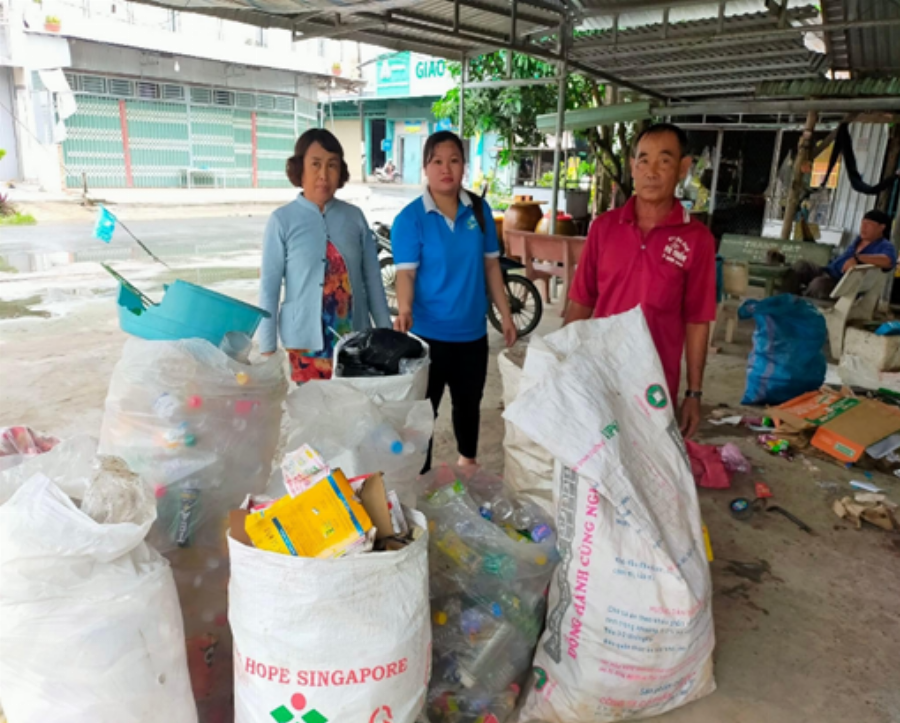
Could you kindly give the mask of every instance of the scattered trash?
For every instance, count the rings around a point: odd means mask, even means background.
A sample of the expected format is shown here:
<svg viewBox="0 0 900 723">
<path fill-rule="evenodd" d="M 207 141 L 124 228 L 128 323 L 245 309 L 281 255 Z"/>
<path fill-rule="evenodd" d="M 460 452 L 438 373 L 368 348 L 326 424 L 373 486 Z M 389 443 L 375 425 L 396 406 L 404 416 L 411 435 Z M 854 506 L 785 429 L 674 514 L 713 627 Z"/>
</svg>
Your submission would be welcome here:
<svg viewBox="0 0 900 723">
<path fill-rule="evenodd" d="M 867 522 L 887 531 L 893 531 L 897 526 L 891 508 L 882 498 L 876 501 L 871 498 L 860 500 L 858 495 L 856 500 L 846 497 L 834 501 L 833 508 L 835 514 L 841 518 L 853 522 L 857 529 L 861 529 L 863 521 Z"/>
<path fill-rule="evenodd" d="M 816 483 L 818 487 L 824 490 L 830 491 L 834 491 L 838 490 L 842 487 L 839 483 L 831 481 L 820 481 Z"/>
<path fill-rule="evenodd" d="M 692 471 L 696 484 L 701 487 L 713 489 L 726 489 L 730 486 L 731 474 L 727 468 L 720 454 L 720 449 L 713 445 L 704 445 L 685 439 L 685 443 L 690 461 Z"/>
<path fill-rule="evenodd" d="M 741 424 L 743 417 L 739 415 L 735 416 L 731 416 L 722 418 L 712 418 L 708 420 L 711 424 L 718 426 L 728 425 L 733 426 L 737 426 Z"/>
<path fill-rule="evenodd" d="M 8 469 L 21 463 L 30 458 L 51 451 L 59 442 L 59 438 L 39 433 L 29 427 L 20 425 L 0 428 L 0 471 Z"/>
<path fill-rule="evenodd" d="M 766 448 L 770 454 L 780 456 L 790 461 L 793 461 L 793 453 L 790 448 L 790 444 L 787 440 L 779 438 L 771 434 L 762 434 L 757 439 L 758 443 Z"/>
<path fill-rule="evenodd" d="M 727 470 L 732 473 L 740 472 L 747 473 L 751 471 L 751 465 L 736 444 L 732 443 L 725 443 L 719 450 L 719 454 L 724 465 Z"/>
<path fill-rule="evenodd" d="M 765 494 L 753 500 L 745 498 L 736 498 L 729 503 L 729 508 L 733 518 L 743 521 L 749 520 L 756 512 L 766 511 L 778 513 L 786 517 L 804 531 L 812 535 L 813 531 L 806 523 L 778 505 L 768 506 L 767 499 L 773 496 L 767 486 L 760 483 L 756 483 L 763 486 L 757 488 L 757 495 L 761 491 Z"/>
<path fill-rule="evenodd" d="M 755 482 L 754 487 L 757 499 L 765 499 L 773 497 L 773 494 L 767 484 L 760 482 Z"/>
<path fill-rule="evenodd" d="M 859 481 L 860 480 L 852 480 L 850 483 L 851 488 L 863 490 L 872 493 L 879 493 L 883 491 L 882 489 L 871 483 Z"/>
<path fill-rule="evenodd" d="M 779 506 L 769 506 L 765 508 L 767 512 L 776 512 L 784 516 L 796 525 L 802 530 L 812 535 L 813 531 L 808 525 L 788 511 Z"/>
<path fill-rule="evenodd" d="M 347 335 L 335 350 L 336 369 L 340 377 L 370 377 L 395 376 L 401 374 L 412 374 L 428 364 L 428 348 L 414 336 L 388 329 L 377 328 Z"/>
<path fill-rule="evenodd" d="M 872 399 L 854 397 L 845 392 L 824 389 L 802 395 L 770 410 L 772 417 L 779 420 L 781 432 L 810 436 L 812 445 L 842 463 L 856 463 L 868 448 L 900 431 L 900 409 Z"/>
</svg>

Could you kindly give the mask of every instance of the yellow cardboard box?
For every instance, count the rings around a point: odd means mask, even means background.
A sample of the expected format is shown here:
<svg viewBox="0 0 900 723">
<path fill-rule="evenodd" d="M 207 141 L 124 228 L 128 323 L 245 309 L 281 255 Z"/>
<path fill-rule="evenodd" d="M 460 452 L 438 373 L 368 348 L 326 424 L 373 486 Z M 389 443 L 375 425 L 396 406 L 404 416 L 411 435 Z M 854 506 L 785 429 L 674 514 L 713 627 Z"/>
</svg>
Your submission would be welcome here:
<svg viewBox="0 0 900 723">
<path fill-rule="evenodd" d="M 247 515 L 245 522 L 245 530 L 254 546 L 260 549 L 301 557 L 322 558 L 339 557 L 352 547 L 361 543 L 374 525 L 363 505 L 356 501 L 353 491 L 343 473 L 337 468 L 327 477 L 295 497 L 286 496 L 267 508 Z"/>
</svg>

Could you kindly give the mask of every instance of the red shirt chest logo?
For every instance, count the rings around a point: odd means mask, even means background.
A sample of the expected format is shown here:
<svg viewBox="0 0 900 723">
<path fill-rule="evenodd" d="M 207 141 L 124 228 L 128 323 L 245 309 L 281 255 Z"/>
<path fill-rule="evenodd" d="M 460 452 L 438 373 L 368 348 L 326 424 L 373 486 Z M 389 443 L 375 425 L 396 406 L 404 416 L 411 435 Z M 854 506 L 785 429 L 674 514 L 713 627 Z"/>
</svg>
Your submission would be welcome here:
<svg viewBox="0 0 900 723">
<path fill-rule="evenodd" d="M 666 262 L 672 264 L 681 269 L 683 269 L 687 263 L 690 253 L 690 245 L 683 239 L 679 236 L 674 235 L 669 237 L 662 251 L 662 259 Z"/>
</svg>

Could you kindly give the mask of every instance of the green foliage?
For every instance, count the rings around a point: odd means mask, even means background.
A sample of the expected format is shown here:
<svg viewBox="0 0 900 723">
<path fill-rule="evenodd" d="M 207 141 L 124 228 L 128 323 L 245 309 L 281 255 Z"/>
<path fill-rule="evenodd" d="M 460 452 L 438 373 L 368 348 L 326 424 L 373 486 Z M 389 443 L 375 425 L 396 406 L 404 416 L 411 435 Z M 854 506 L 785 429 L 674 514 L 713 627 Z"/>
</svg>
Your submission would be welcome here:
<svg viewBox="0 0 900 723">
<path fill-rule="evenodd" d="M 507 148 L 500 153 L 499 163 L 506 165 L 512 160 L 509 150 L 511 138 L 514 146 L 537 146 L 544 141 L 545 135 L 536 129 L 537 116 L 556 112 L 558 104 L 558 87 L 556 83 L 521 87 L 480 89 L 466 89 L 465 94 L 465 120 L 464 135 L 470 137 L 479 133 L 496 132 L 506 141 Z M 474 82 L 502 79 L 506 77 L 506 51 L 498 51 L 469 61 L 469 79 Z M 590 107 L 594 104 L 595 83 L 580 75 L 570 75 L 566 87 L 566 109 Z M 530 79 L 551 78 L 556 74 L 552 64 L 521 54 L 513 54 L 512 77 L 516 79 Z M 433 113 L 438 118 L 458 119 L 460 90 L 457 85 L 433 105 Z M 455 79 L 460 80 L 461 63 L 448 63 L 448 68 Z"/>
<path fill-rule="evenodd" d="M 37 222 L 35 218 L 31 214 L 15 212 L 11 215 L 5 216 L 0 216 L 0 226 L 14 226 L 35 225 Z"/>
</svg>

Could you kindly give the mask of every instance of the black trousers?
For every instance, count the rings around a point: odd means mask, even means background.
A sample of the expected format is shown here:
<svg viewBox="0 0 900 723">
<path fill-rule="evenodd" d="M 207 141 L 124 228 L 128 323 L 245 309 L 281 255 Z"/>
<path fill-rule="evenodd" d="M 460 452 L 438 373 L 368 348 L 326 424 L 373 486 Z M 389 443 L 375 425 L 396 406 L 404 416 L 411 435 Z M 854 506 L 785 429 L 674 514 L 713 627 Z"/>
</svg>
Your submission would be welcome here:
<svg viewBox="0 0 900 723">
<path fill-rule="evenodd" d="M 447 342 L 424 338 L 430 347 L 430 360 L 429 379 L 427 395 L 437 416 L 445 387 L 449 387 L 452 406 L 452 421 L 459 453 L 462 457 L 477 458 L 480 421 L 480 406 L 486 381 L 489 353 L 487 335 L 473 342 Z M 432 463 L 432 441 L 429 445 L 428 456 L 422 473 L 429 471 Z"/>
</svg>

